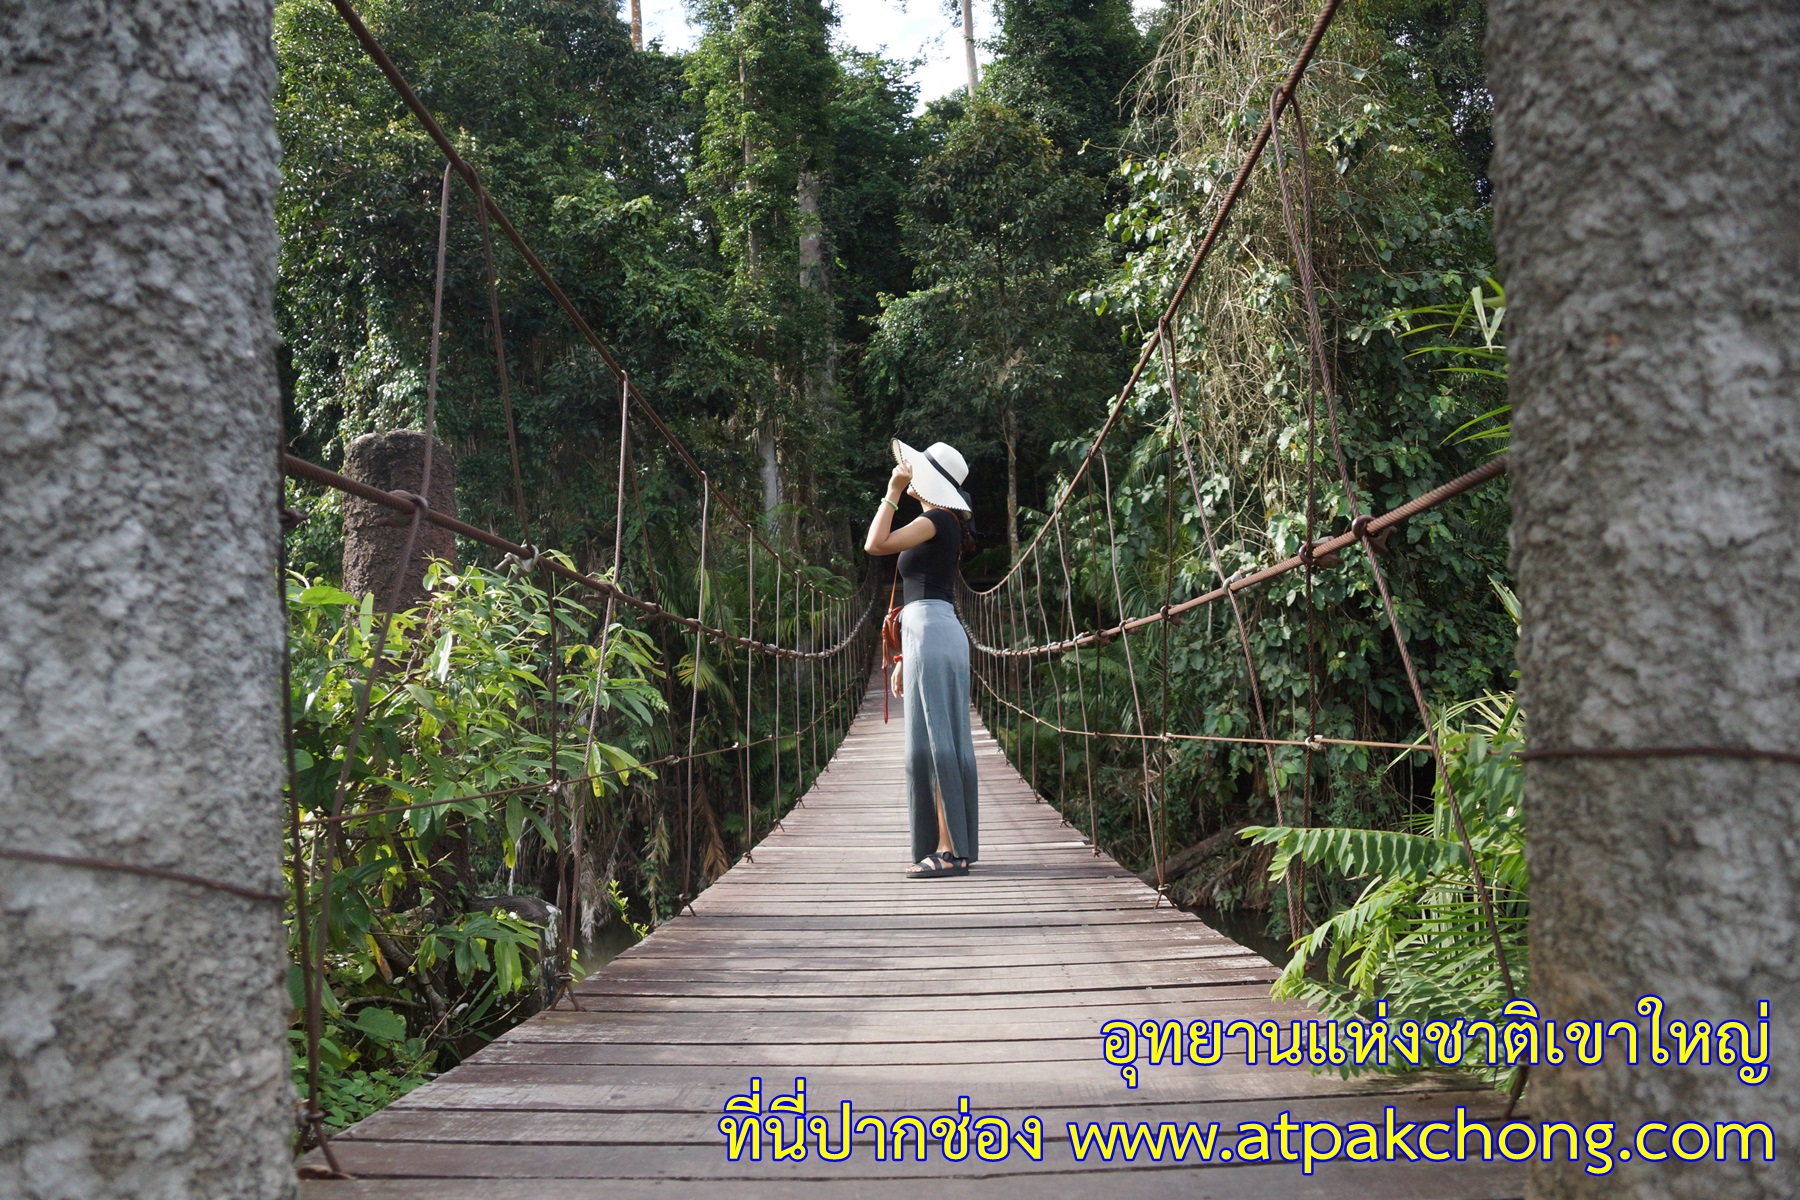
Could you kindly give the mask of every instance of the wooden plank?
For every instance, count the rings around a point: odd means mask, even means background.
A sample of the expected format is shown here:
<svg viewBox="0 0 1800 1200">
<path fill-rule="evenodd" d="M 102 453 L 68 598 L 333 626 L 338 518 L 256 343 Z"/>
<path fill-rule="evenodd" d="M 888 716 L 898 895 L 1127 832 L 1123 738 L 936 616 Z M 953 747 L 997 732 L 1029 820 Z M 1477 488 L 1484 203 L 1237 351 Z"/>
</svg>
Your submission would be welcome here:
<svg viewBox="0 0 1800 1200">
<path fill-rule="evenodd" d="M 414 1109 L 393 1107 L 364 1121 L 345 1138 L 390 1142 L 430 1142 L 449 1140 L 470 1143 L 602 1145 L 617 1144 L 693 1144 L 713 1147 L 719 1144 L 718 1112 L 481 1110 Z M 1362 1091 L 1350 1096 L 1324 1097 L 1305 1095 L 1230 1101 L 1125 1104 L 1109 1106 L 1038 1106 L 1031 1109 L 983 1109 L 1007 1120 L 1016 1128 L 1028 1114 L 1041 1117 L 1047 1142 L 1067 1144 L 1069 1122 L 1219 1122 L 1223 1138 L 1236 1140 L 1238 1122 L 1256 1121 L 1271 1125 L 1285 1111 L 1298 1120 L 1347 1122 L 1366 1116 L 1373 1098 L 1395 1107 L 1397 1122 L 1454 1121 L 1457 1107 L 1466 1108 L 1468 1121 L 1496 1125 L 1505 1107 L 1504 1099 L 1489 1088 L 1464 1092 Z M 873 1144 L 872 1131 L 853 1137 L 858 1146 Z M 875 1111 L 889 1120 L 901 1114 L 897 1110 Z"/>
<path fill-rule="evenodd" d="M 1099 1186 L 1108 1200 L 1271 1200 L 1520 1200 L 1524 1196 L 1523 1171 L 1517 1164 L 1331 1164 L 1306 1177 L 1291 1166 L 1237 1166 L 1229 1169 L 1119 1168 L 1105 1174 L 1103 1182 L 1088 1172 L 1047 1172 L 1031 1177 L 1028 1190 L 1009 1177 L 989 1174 L 932 1179 L 925 1189 L 916 1178 L 853 1180 L 842 1175 L 816 1174 L 808 1178 L 744 1178 L 713 1188 L 687 1178 L 478 1180 L 414 1177 L 343 1183 L 303 1183 L 302 1200 L 686 1200 L 697 1195 L 729 1196 L 734 1200 L 919 1200 L 922 1192 L 936 1200 L 991 1200 L 996 1196 L 1028 1196 L 1033 1200 L 1092 1200 Z"/>
<path fill-rule="evenodd" d="M 1303 1020 L 1307 1010 L 1268 998 L 1272 964 L 1168 905 L 1037 799 L 984 733 L 977 739 L 985 856 L 965 878 L 908 881 L 901 722 L 882 724 L 876 692 L 808 796 L 753 853 L 698 897 L 694 912 L 669 922 L 578 985 L 583 1010 L 541 1014 L 336 1140 L 341 1160 L 362 1180 L 305 1183 L 305 1200 L 515 1200 L 566 1197 L 916 1197 L 1070 1196 L 1145 1197 L 1343 1197 L 1347 1200 L 1499 1200 L 1522 1195 L 1522 1169 L 1512 1164 L 1324 1164 L 1308 1177 L 1295 1164 L 1076 1162 L 1068 1122 L 1219 1122 L 1222 1148 L 1235 1143 L 1237 1121 L 1375 1119 L 1391 1104 L 1403 1120 L 1441 1119 L 1463 1107 L 1472 1120 L 1496 1120 L 1504 1099 L 1453 1076 L 1345 1080 L 1300 1069 L 1249 1065 L 1236 1045 L 1214 1066 L 1139 1066 L 1135 1089 L 1100 1053 L 1104 1020 Z M 1046 1121 L 1045 1161 L 966 1162 L 877 1162 L 866 1136 L 846 1163 L 729 1162 L 717 1126 L 722 1106 L 756 1075 L 772 1098 L 806 1077 L 809 1111 L 835 1113 L 842 1098 L 863 1114 L 948 1113 L 965 1094 L 975 1112 Z"/>
</svg>

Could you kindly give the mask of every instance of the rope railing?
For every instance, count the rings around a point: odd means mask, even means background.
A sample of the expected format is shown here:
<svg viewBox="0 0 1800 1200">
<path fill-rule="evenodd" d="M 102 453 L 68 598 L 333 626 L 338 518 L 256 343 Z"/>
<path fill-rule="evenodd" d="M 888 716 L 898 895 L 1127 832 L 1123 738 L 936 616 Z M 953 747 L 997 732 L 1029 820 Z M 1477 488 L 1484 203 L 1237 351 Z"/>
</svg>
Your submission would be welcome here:
<svg viewBox="0 0 1800 1200">
<path fill-rule="evenodd" d="M 981 591 L 962 583 L 961 608 L 972 646 L 979 697 L 1006 736 L 1017 765 L 1038 789 L 1038 731 L 1057 737 L 1062 785 L 1068 784 L 1064 737 L 1083 738 L 1091 840 L 1098 854 L 1092 753 L 1096 741 L 1136 742 L 1145 837 L 1161 893 L 1173 747 L 1196 742 L 1254 747 L 1277 824 L 1311 820 L 1313 770 L 1304 769 L 1300 812 L 1291 812 L 1276 751 L 1295 748 L 1311 756 L 1339 746 L 1430 752 L 1493 946 L 1496 969 L 1509 999 L 1516 993 L 1487 882 L 1463 821 L 1443 752 L 1381 560 L 1389 530 L 1503 475 L 1505 460 L 1498 457 L 1383 514 L 1365 513 L 1348 461 L 1317 295 L 1311 235 L 1312 205 L 1305 124 L 1299 106 L 1299 88 L 1339 5 L 1327 0 L 1283 80 L 1270 97 L 1267 113 L 1124 385 L 1044 517 L 999 581 Z M 1181 396 L 1175 322 L 1265 150 L 1272 147 L 1285 232 L 1292 250 L 1307 332 L 1305 532 L 1297 553 L 1255 570 L 1227 573 L 1200 478 Z M 1320 683 L 1312 583 L 1318 569 L 1344 567 L 1340 552 L 1361 549 L 1424 732 L 1414 744 L 1320 736 L 1318 726 Z M 1121 579 L 1119 541 L 1106 445 L 1158 354 L 1169 401 L 1161 434 L 1167 438 L 1160 608 L 1130 617 Z M 1185 733 L 1169 728 L 1169 631 L 1183 616 L 1221 599 L 1229 606 L 1231 630 L 1242 658 L 1250 731 L 1244 736 Z M 1308 695 L 1305 738 L 1273 737 L 1258 677 L 1257 655 L 1240 595 L 1297 570 L 1305 573 Z M 1106 647 L 1117 641 L 1130 700 L 1126 729 L 1095 729 L 1089 709 L 1082 650 Z M 1174 597 L 1176 491 L 1183 475 L 1216 587 L 1177 603 Z M 1078 488 L 1085 488 L 1088 526 L 1101 548 L 1092 588 L 1096 620 L 1084 631 L 1076 619 L 1064 526 L 1070 521 Z M 1330 455 L 1349 511 L 1349 530 L 1318 539 L 1313 462 L 1322 456 L 1316 414 L 1322 396 Z M 1052 635 L 1043 599 L 1040 545 L 1054 531 L 1063 572 L 1065 620 L 1062 636 Z M 1160 631 L 1161 694 L 1152 730 L 1132 635 Z M 1296 937 L 1305 929 L 1304 878 L 1296 862 L 1285 876 L 1289 928 Z M 1061 709 L 1066 687 L 1063 659 L 1073 657 L 1083 724 L 1070 727 Z M 1280 125 L 1291 111 L 1300 202 L 1292 195 Z M 1058 704 L 1054 721 L 1040 712 L 1036 674 L 1050 671 Z M 1116 616 L 1110 623 L 1101 612 L 1103 590 Z"/>
<path fill-rule="evenodd" d="M 1303 546 L 1301 551 L 1253 572 L 1232 575 L 1222 586 L 1143 616 L 1122 620 L 1102 628 L 1092 629 L 1058 641 L 1014 647 L 996 646 L 972 637 L 971 645 L 980 652 L 994 658 L 1019 658 L 1052 657 L 1086 647 L 1106 645 L 1123 636 L 1182 616 L 1233 594 L 1244 592 L 1294 571 L 1307 569 L 1340 551 L 1356 547 L 1364 540 L 1363 533 L 1375 538 L 1416 516 L 1506 474 L 1506 457 L 1497 455 L 1493 460 L 1368 521 L 1361 531 L 1353 530 Z"/>
<path fill-rule="evenodd" d="M 431 509 L 413 494 L 376 488 L 285 452 L 281 460 L 286 475 L 377 503 L 407 517 L 422 513 L 423 520 L 524 561 L 536 560 L 536 565 L 550 574 L 636 610 L 653 619 L 697 632 L 718 643 L 733 645 L 784 658 L 822 660 L 834 656 L 859 634 L 873 607 L 873 596 L 866 585 L 858 591 L 870 593 L 849 632 L 835 643 L 815 651 L 805 651 L 747 637 L 668 610 L 653 601 L 637 597 L 609 581 L 561 565 L 531 545 L 519 543 Z"/>
<path fill-rule="evenodd" d="M 657 776 L 657 769 L 681 767 L 682 859 L 677 911 L 694 906 L 696 767 L 704 761 L 742 757 L 746 855 L 756 838 L 752 750 L 770 745 L 775 819 L 779 824 L 785 746 L 792 741 L 795 798 L 854 716 L 873 649 L 875 590 L 869 579 L 848 596 L 823 587 L 767 541 L 659 414 L 516 227 L 348 1 L 331 0 L 355 37 L 447 161 L 442 180 L 424 428 L 424 466 L 418 495 L 375 487 L 282 451 L 282 474 L 379 505 L 405 518 L 407 536 L 388 587 L 381 592 L 372 652 L 355 691 L 355 710 L 327 811 L 305 812 L 300 800 L 290 713 L 288 803 L 297 940 L 303 978 L 307 1087 L 300 1116 L 303 1144 L 320 1148 L 326 1165 L 305 1173 L 342 1177 L 325 1125 L 319 1081 L 325 961 L 331 939 L 334 878 L 348 829 L 362 821 L 536 793 L 549 801 L 544 817 L 562 829 L 554 855 L 560 938 L 554 954 L 551 1006 L 579 1003 L 573 988 L 573 934 L 582 898 L 578 878 L 587 794 L 604 781 Z M 546 608 L 549 764 L 544 780 L 402 804 L 358 808 L 352 773 L 407 572 L 414 567 L 419 531 L 426 522 L 498 552 L 524 575 L 540 579 Z M 615 498 L 611 579 L 567 565 L 532 543 L 491 230 L 497 227 L 585 342 L 613 374 L 620 390 L 618 486 Z M 452 174 L 461 178 L 475 198 L 494 363 L 505 428 L 516 541 L 430 508 L 430 494 Z M 693 642 L 684 752 L 567 777 L 562 770 L 561 655 L 557 638 L 559 590 L 568 584 L 604 599 L 584 761 L 592 766 L 607 668 L 607 649 L 618 610 L 624 609 Z M 697 599 L 691 617 L 634 593 L 624 583 L 625 490 L 631 486 L 649 573 L 659 575 L 628 458 L 633 411 L 649 424 L 699 484 Z M 728 660 L 743 655 L 743 735 L 713 748 L 699 744 L 704 647 L 711 644 Z M 747 605 L 742 634 L 709 614 L 714 506 L 744 531 Z M 775 580 L 773 633 L 758 637 L 758 550 Z M 756 737 L 757 655 L 769 658 L 773 732 Z M 185 881 L 237 891 L 232 885 L 161 872 Z M 319 887 L 316 919 L 307 895 L 315 878 Z M 292 694 L 284 666 L 284 705 Z M 784 628 L 793 630 L 793 644 L 782 645 Z"/>
</svg>

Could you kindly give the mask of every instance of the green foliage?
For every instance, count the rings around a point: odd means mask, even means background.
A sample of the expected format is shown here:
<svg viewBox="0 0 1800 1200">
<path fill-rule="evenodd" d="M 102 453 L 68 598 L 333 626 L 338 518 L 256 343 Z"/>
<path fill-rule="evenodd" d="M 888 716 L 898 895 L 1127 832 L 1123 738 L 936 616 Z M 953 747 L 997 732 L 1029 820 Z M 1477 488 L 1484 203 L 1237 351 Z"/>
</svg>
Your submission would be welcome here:
<svg viewBox="0 0 1800 1200">
<path fill-rule="evenodd" d="M 320 1106 L 329 1130 L 341 1130 L 380 1110 L 426 1081 L 425 1074 L 405 1074 L 383 1069 L 369 1071 L 343 1068 L 332 1064 L 322 1064 L 320 1083 Z M 304 1096 L 308 1086 L 304 1044 L 298 1029 L 289 1032 L 294 1051 L 292 1079 L 297 1092 Z"/>
<path fill-rule="evenodd" d="M 647 775 L 632 750 L 664 710 L 655 658 L 643 634 L 615 625 L 607 643 L 604 687 L 594 694 L 599 650 L 588 638 L 596 615 L 568 597 L 556 599 L 554 648 L 550 597 L 527 579 L 474 567 L 458 571 L 436 563 L 427 574 L 428 602 L 392 617 L 354 760 L 344 765 L 359 694 L 372 664 L 380 621 L 372 597 L 356 598 L 328 584 L 294 575 L 288 589 L 294 751 L 311 932 L 318 928 L 325 855 L 336 857 L 327 945 L 321 1062 L 331 1121 L 346 1124 L 406 1090 L 423 1072 L 449 1065 L 542 1000 L 545 942 L 557 933 L 509 908 L 473 905 L 477 894 L 510 893 L 527 848 L 554 856 L 566 827 L 543 785 L 553 769 L 570 778 L 609 772 L 576 785 L 598 809 Z M 562 712 L 601 715 L 591 751 L 583 738 L 553 731 Z M 340 775 L 347 780 L 339 836 L 324 837 Z M 297 1022 L 304 1007 L 298 963 L 291 976 Z M 541 872 L 526 870 L 529 890 L 542 886 Z M 300 930 L 290 919 L 290 942 L 298 954 Z"/>
<path fill-rule="evenodd" d="M 704 30 L 697 50 L 687 58 L 686 71 L 694 102 L 704 109 L 699 152 L 691 178 L 714 212 L 727 257 L 738 264 L 740 276 L 763 273 L 797 287 L 793 269 L 801 217 L 796 194 L 802 173 L 828 168 L 832 146 L 830 99 L 837 87 L 838 65 L 828 45 L 836 14 L 819 0 L 701 0 L 695 13 Z"/>
<path fill-rule="evenodd" d="M 1370 1017 L 1377 998 L 1386 999 L 1388 1019 L 1492 1020 L 1508 999 L 1495 959 L 1491 934 L 1475 892 L 1466 852 L 1457 836 L 1449 799 L 1441 784 L 1434 790 L 1434 810 L 1415 819 L 1413 832 L 1254 826 L 1243 831 L 1246 839 L 1275 848 L 1270 878 L 1278 878 L 1293 859 L 1366 883 L 1357 899 L 1294 943 L 1294 952 L 1273 990 L 1277 997 L 1304 1000 L 1330 1018 Z M 1526 984 L 1528 911 L 1523 794 L 1524 721 L 1512 696 L 1497 694 L 1461 704 L 1439 722 L 1439 734 L 1462 819 L 1494 902 L 1506 958 L 1521 995 Z M 1471 1060 L 1493 1079 L 1510 1079 L 1510 1072 Z M 1322 974 L 1310 973 L 1322 953 Z"/>
<path fill-rule="evenodd" d="M 1137 29 L 1130 0 L 1008 0 L 999 7 L 998 55 L 984 83 L 985 89 L 1010 107 L 1030 115 L 1066 152 L 1076 154 L 1095 148 L 1076 168 L 1100 175 L 1110 170 L 1114 160 L 1103 148 L 1118 147 L 1128 89 L 1148 58 L 1143 36 Z"/>
<path fill-rule="evenodd" d="M 1396 313 L 1382 323 L 1391 329 L 1398 325 L 1399 336 L 1413 338 L 1429 333 L 1437 335 L 1432 344 L 1414 347 L 1408 357 L 1433 356 L 1451 364 L 1438 369 L 1443 373 L 1504 381 L 1507 375 L 1506 346 L 1498 339 L 1506 310 L 1505 288 L 1490 278 L 1470 289 L 1467 297 L 1459 303 L 1427 306 Z M 1497 451 L 1503 451 L 1510 442 L 1510 404 L 1501 404 L 1468 420 L 1449 435 L 1449 440 L 1498 442 Z"/>
<path fill-rule="evenodd" d="M 929 151 L 928 125 L 913 118 L 918 88 L 906 80 L 906 65 L 868 53 L 843 52 L 835 111 L 832 182 L 824 215 L 835 262 L 831 279 L 841 314 L 840 339 L 848 345 L 867 342 L 870 323 L 880 315 L 882 295 L 902 295 L 912 289 L 912 264 L 904 245 L 899 219 L 920 162 Z"/>
</svg>

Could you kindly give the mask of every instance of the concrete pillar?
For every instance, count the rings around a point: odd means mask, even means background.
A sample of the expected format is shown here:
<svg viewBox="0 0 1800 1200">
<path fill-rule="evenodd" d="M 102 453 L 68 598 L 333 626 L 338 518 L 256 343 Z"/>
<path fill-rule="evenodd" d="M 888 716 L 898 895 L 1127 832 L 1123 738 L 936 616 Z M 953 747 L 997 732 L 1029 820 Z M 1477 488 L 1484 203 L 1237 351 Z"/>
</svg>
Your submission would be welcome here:
<svg viewBox="0 0 1800 1200">
<path fill-rule="evenodd" d="M 385 602 L 401 555 L 405 552 L 410 518 L 370 501 L 351 496 L 345 498 L 344 522 L 343 579 L 345 589 L 359 596 L 374 591 L 379 604 Z M 400 430 L 361 435 L 346 450 L 343 473 L 361 482 L 386 490 L 418 494 L 422 482 L 426 436 L 420 431 Z M 425 599 L 423 577 L 429 559 L 456 561 L 455 534 L 439 526 L 422 520 L 399 599 L 402 608 Z M 454 464 L 449 448 L 439 439 L 433 451 L 431 489 L 426 498 L 434 512 L 455 516 Z"/>
<path fill-rule="evenodd" d="M 12 0 L 0 12 L 0 848 L 169 869 L 264 892 L 281 892 L 283 756 L 277 454 L 280 430 L 272 302 L 276 255 L 273 203 L 278 180 L 270 0 Z M 71 864 L 0 859 L 0 1196 L 25 1200 L 286 1200 L 295 1193 L 283 906 L 184 882 Z"/>
<path fill-rule="evenodd" d="M 1800 7 L 1787 0 L 1628 0 L 1499 0 L 1490 7 L 1489 64 L 1494 101 L 1496 245 L 1508 294 L 1511 362 L 1513 557 L 1521 606 L 1520 692 L 1532 749 L 1800 748 L 1793 715 L 1800 710 L 1800 292 L 1800 87 Z M 1660 996 L 1665 1047 L 1672 1020 L 1758 1024 L 1760 1002 L 1772 1004 L 1768 1082 L 1746 1087 L 1733 1065 L 1651 1063 L 1646 1018 L 1639 1065 L 1627 1066 L 1614 1040 L 1602 1067 L 1566 1062 L 1534 1071 L 1526 1101 L 1537 1120 L 1617 1123 L 1617 1169 L 1597 1175 L 1592 1158 L 1533 1162 L 1527 1195 L 1558 1200 L 1757 1200 L 1800 1196 L 1797 1013 L 1800 1004 L 1800 841 L 1794 834 L 1800 767 L 1715 752 L 1682 757 L 1560 758 L 1528 764 L 1532 999 L 1554 1021 L 1633 1019 L 1640 996 Z M 1777 1161 L 1742 1163 L 1735 1140 L 1698 1162 L 1645 1161 L 1665 1149 L 1656 1130 L 1642 1149 L 1624 1138 L 1647 1122 L 1769 1123 Z"/>
</svg>

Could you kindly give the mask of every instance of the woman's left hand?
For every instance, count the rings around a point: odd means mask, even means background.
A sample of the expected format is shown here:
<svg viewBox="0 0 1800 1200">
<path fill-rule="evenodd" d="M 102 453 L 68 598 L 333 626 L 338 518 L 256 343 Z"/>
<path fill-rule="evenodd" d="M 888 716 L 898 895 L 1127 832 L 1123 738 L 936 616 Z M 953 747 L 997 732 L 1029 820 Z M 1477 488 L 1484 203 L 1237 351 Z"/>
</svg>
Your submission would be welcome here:
<svg viewBox="0 0 1800 1200">
<path fill-rule="evenodd" d="M 912 481 L 914 472 L 912 466 L 905 462 L 898 462 L 894 468 L 890 476 L 888 491 L 891 497 L 897 497 L 905 494 Z"/>
<path fill-rule="evenodd" d="M 892 666 L 890 684 L 892 695 L 896 698 L 903 698 L 903 671 L 901 662 L 897 659 Z"/>
</svg>

